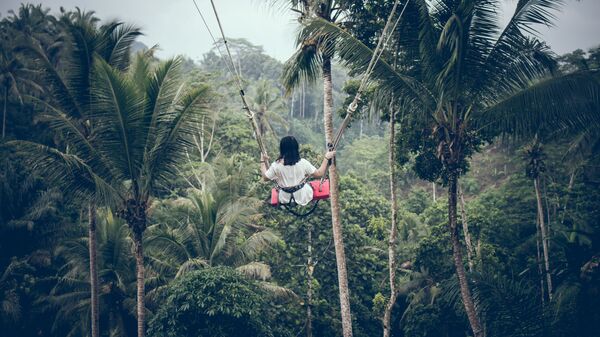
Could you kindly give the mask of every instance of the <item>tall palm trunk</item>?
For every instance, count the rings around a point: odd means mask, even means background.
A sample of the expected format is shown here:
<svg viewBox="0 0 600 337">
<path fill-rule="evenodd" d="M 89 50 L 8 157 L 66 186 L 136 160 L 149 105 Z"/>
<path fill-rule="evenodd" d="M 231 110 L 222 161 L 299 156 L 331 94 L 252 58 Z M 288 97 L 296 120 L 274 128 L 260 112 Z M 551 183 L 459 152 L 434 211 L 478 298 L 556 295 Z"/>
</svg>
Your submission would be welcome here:
<svg viewBox="0 0 600 337">
<path fill-rule="evenodd" d="M 308 229 L 307 227 L 308 233 L 307 232 L 308 240 L 308 247 L 307 270 L 307 298 L 306 302 L 307 306 L 306 337 L 312 337 L 313 333 L 312 328 L 312 314 L 313 292 L 313 278 L 314 266 L 312 252 L 313 247 L 312 242 L 312 225 L 309 224 Z"/>
<path fill-rule="evenodd" d="M 90 272 L 91 307 L 91 337 L 99 337 L 99 321 L 98 288 L 99 287 L 97 269 L 97 249 L 96 242 L 97 244 L 96 233 L 96 206 L 92 201 L 88 207 L 88 228 L 89 232 L 88 237 Z"/>
<path fill-rule="evenodd" d="M 466 276 L 461 249 L 462 249 L 458 236 L 457 225 L 457 182 L 458 178 L 456 173 L 451 173 L 449 178 L 448 195 L 448 205 L 450 233 L 453 251 L 453 258 L 458 279 L 463 303 L 467 316 L 475 337 L 484 337 L 483 330 L 476 312 L 473 299 Z"/>
<path fill-rule="evenodd" d="M 433 202 L 435 203 L 437 201 L 436 194 L 436 183 L 434 182 L 432 182 L 432 190 Z"/>
<path fill-rule="evenodd" d="M 6 138 L 5 137 L 6 123 L 7 116 L 7 112 L 8 92 L 8 86 L 5 86 L 4 91 L 3 111 L 2 133 L 2 139 Z"/>
<path fill-rule="evenodd" d="M 540 278 L 541 301 L 543 307 L 545 304 L 545 290 L 544 277 L 544 273 L 542 269 L 542 263 L 540 243 L 540 236 L 541 238 L 539 223 L 539 219 L 540 218 L 536 217 L 536 246 L 537 250 L 536 261 L 538 268 L 538 274 Z"/>
<path fill-rule="evenodd" d="M 391 223 L 390 234 L 388 244 L 388 264 L 389 276 L 390 296 L 384 313 L 383 324 L 383 337 L 389 337 L 391 334 L 391 314 L 397 298 L 396 281 L 396 246 L 398 231 L 397 232 L 396 212 L 397 204 L 395 170 L 396 166 L 395 151 L 395 113 L 392 109 L 390 112 L 390 130 L 389 153 L 389 175 L 390 191 Z"/>
<path fill-rule="evenodd" d="M 562 212 L 561 219 L 561 225 L 565 224 L 564 223 L 565 218 L 570 197 L 574 184 L 578 168 L 577 165 L 571 172 L 568 185 L 567 192 L 566 194 Z"/>
<path fill-rule="evenodd" d="M 305 103 L 306 105 L 305 98 L 305 83 L 302 83 L 301 100 L 301 107 L 300 116 L 303 120 L 305 117 Z"/>
<path fill-rule="evenodd" d="M 334 159 L 329 169 L 330 189 L 330 200 L 331 208 L 333 237 L 335 249 L 337 266 L 340 304 L 342 323 L 343 337 L 352 337 L 352 326 L 348 284 L 346 262 L 340 216 L 340 210 L 338 196 L 338 176 Z M 324 90 L 324 126 L 326 137 L 326 142 L 330 145 L 333 141 L 333 105 L 332 88 L 331 65 L 331 57 L 323 55 L 322 66 Z"/>
<path fill-rule="evenodd" d="M 294 105 L 295 101 L 294 100 L 295 94 L 293 91 L 291 95 L 290 114 L 290 121 L 292 121 L 294 116 Z M 293 123 L 292 124 L 293 126 Z"/>
<path fill-rule="evenodd" d="M 145 337 L 145 288 L 144 290 L 145 277 L 142 240 L 143 236 L 142 232 L 135 231 L 133 234 L 134 239 L 134 243 L 136 264 L 136 276 L 137 298 L 137 325 L 138 337 Z"/>
<path fill-rule="evenodd" d="M 552 222 L 550 212 L 550 206 L 547 189 L 547 185 L 546 181 L 544 181 L 543 188 L 543 195 L 546 208 L 546 221 L 547 237 L 549 237 L 553 234 L 551 234 L 552 229 L 551 226 Z M 550 248 L 550 241 L 547 242 L 548 247 L 548 251 Z"/>
<path fill-rule="evenodd" d="M 473 247 L 468 225 L 468 220 L 465 207 L 464 195 L 461 187 L 459 181 L 457 181 L 457 187 L 460 199 L 461 220 L 463 228 L 463 234 L 464 234 L 467 251 L 467 256 L 469 271 L 472 272 L 474 264 L 472 255 L 473 251 Z"/>
<path fill-rule="evenodd" d="M 535 177 L 534 180 L 535 194 L 536 192 L 537 210 L 538 216 L 541 234 L 542 248 L 544 258 L 544 262 L 547 281 L 548 293 L 548 298 L 552 301 L 552 282 L 550 270 L 549 256 L 548 245 L 548 238 L 544 218 L 544 213 L 542 203 L 541 193 L 540 188 L 539 177 Z"/>
</svg>

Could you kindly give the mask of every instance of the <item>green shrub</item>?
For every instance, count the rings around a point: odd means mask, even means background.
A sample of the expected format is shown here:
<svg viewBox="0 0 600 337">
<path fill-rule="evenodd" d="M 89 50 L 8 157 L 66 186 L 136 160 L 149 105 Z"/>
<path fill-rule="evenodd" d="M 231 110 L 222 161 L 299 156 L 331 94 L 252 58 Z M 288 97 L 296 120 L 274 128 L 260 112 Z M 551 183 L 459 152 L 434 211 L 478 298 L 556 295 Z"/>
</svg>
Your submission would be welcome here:
<svg viewBox="0 0 600 337">
<path fill-rule="evenodd" d="M 255 284 L 232 269 L 223 267 L 214 267 L 190 273 L 172 283 L 167 289 L 164 301 L 153 319 L 149 324 L 149 336 L 156 337 L 195 337 L 264 336 L 273 336 L 268 325 L 265 310 L 266 304 L 263 293 Z"/>
</svg>

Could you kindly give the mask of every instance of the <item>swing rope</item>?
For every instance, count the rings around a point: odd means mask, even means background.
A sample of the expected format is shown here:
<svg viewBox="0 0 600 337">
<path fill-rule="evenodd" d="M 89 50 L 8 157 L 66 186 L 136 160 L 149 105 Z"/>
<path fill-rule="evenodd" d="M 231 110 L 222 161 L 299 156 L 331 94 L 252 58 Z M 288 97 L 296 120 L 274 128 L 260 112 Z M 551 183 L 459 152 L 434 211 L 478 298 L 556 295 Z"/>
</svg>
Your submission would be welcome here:
<svg viewBox="0 0 600 337">
<path fill-rule="evenodd" d="M 396 0 L 380 36 L 378 42 L 353 100 L 346 109 L 346 115 L 335 136 L 332 143 L 327 145 L 330 151 L 335 150 L 337 147 L 345 130 L 349 124 L 352 116 L 356 110 L 361 99 L 361 96 L 376 65 L 385 50 L 385 47 L 391 38 L 392 34 L 387 35 L 393 18 L 399 4 L 400 0 Z M 255 118 L 255 113 L 250 108 L 246 100 L 242 82 L 241 75 L 236 67 L 215 5 L 214 0 L 210 0 L 213 11 L 218 24 L 222 39 L 225 46 L 229 62 L 226 61 L 226 65 L 229 72 L 235 79 L 243 105 L 243 108 L 252 125 L 257 143 L 262 154 L 268 155 L 262 139 L 259 127 Z M 195 0 L 192 0 L 219 53 L 224 60 L 225 58 L 219 47 L 217 42 L 201 12 Z M 313 205 L 310 210 L 305 213 L 299 213 L 293 210 L 290 205 L 282 205 L 291 213 L 299 217 L 304 217 L 310 215 L 316 208 L 318 204 L 318 199 Z M 407 0 L 399 16 L 393 25 L 392 32 L 395 30 L 403 15 L 410 0 Z M 327 173 L 321 178 L 320 185 L 326 180 Z M 326 173 L 332 162 L 331 158 L 327 164 Z M 306 178 L 304 179 L 302 184 L 306 184 Z"/>
<path fill-rule="evenodd" d="M 346 115 L 335 136 L 332 143 L 327 145 L 330 151 L 336 149 L 344 132 L 349 124 L 353 115 L 356 110 L 361 99 L 362 94 L 375 67 L 385 50 L 385 48 L 392 36 L 390 32 L 388 36 L 388 31 L 400 0 L 396 0 L 380 36 L 377 44 L 366 70 L 363 75 L 358 89 L 353 100 L 346 109 Z M 394 32 L 397 26 L 404 14 L 410 0 L 407 0 L 400 14 L 393 25 L 391 32 Z M 332 163 L 332 160 L 329 160 L 327 164 L 327 170 Z M 321 180 L 321 184 L 324 180 L 325 176 Z"/>
<path fill-rule="evenodd" d="M 221 50 L 221 49 L 209 26 L 196 1 L 197 0 L 192 0 L 196 9 L 202 20 L 204 25 L 210 36 L 218 52 L 222 59 L 225 59 L 225 56 Z M 225 64 L 229 73 L 233 76 L 233 72 L 232 71 L 229 63 L 225 61 Z"/>
<path fill-rule="evenodd" d="M 216 46 L 221 58 L 224 59 L 229 73 L 233 76 L 239 92 L 242 102 L 242 108 L 245 112 L 251 123 L 253 130 L 260 152 L 266 156 L 267 153 L 258 124 L 255 117 L 255 112 L 251 110 L 247 102 L 243 86 L 243 82 L 239 71 L 236 66 L 231 53 L 216 7 L 213 0 L 210 1 L 220 32 L 227 55 L 227 59 L 221 51 L 216 40 L 205 19 L 196 1 L 197 0 L 192 0 L 208 32 Z"/>
<path fill-rule="evenodd" d="M 299 218 L 303 218 L 308 216 L 313 213 L 316 209 L 318 205 L 320 200 L 316 200 L 312 205 L 307 211 L 303 213 L 297 212 L 294 208 L 294 207 L 289 204 L 281 204 L 282 207 L 287 211 L 293 215 Z"/>
<path fill-rule="evenodd" d="M 263 142 L 262 135 L 260 129 L 256 120 L 254 111 L 251 110 L 246 100 L 242 82 L 241 76 L 235 65 L 221 22 L 215 5 L 214 0 L 210 0 L 219 28 L 227 53 L 230 62 L 234 71 L 235 78 L 236 78 L 240 96 L 243 104 L 243 108 L 246 112 L 248 118 L 249 118 L 252 125 L 256 140 L 258 144 L 260 150 L 262 154 L 266 156 L 267 152 Z"/>
</svg>

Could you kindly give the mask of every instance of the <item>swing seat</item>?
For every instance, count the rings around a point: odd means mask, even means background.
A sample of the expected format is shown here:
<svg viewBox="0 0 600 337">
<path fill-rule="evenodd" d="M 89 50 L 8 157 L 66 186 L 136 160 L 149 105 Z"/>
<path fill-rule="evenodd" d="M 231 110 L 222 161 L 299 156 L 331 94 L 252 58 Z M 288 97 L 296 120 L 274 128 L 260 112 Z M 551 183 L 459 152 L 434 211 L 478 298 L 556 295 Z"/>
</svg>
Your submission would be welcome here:
<svg viewBox="0 0 600 337">
<path fill-rule="evenodd" d="M 330 188 L 329 179 L 325 179 L 321 185 L 320 180 L 314 180 L 307 183 L 311 186 L 313 192 L 313 201 L 318 200 L 328 199 L 330 195 Z M 275 206 L 279 206 L 279 192 L 277 188 L 273 188 L 271 191 L 270 205 Z"/>
</svg>

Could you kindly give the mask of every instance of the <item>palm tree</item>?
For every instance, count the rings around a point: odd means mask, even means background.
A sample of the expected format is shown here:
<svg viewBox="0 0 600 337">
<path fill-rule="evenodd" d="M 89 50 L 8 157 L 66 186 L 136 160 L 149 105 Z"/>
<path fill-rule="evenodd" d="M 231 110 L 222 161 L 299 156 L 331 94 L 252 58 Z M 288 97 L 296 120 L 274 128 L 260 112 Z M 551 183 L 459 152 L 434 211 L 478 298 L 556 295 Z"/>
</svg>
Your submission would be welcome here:
<svg viewBox="0 0 600 337">
<path fill-rule="evenodd" d="M 332 72 L 331 63 L 335 53 L 333 39 L 322 45 L 315 39 L 310 37 L 304 38 L 300 37 L 297 41 L 298 49 L 285 64 L 283 78 L 284 84 L 289 90 L 303 83 L 316 80 L 320 74 L 323 82 L 324 104 L 323 109 L 324 113 L 323 120 L 326 139 L 326 144 L 333 144 L 334 133 L 333 122 L 333 115 Z M 330 190 L 330 199 L 332 219 L 332 226 L 337 266 L 343 337 L 352 337 L 352 325 L 346 263 L 340 213 L 337 169 L 334 161 L 329 168 Z M 334 23 L 341 18 L 345 10 L 343 2 L 333 0 L 323 1 L 306 0 L 300 1 L 294 0 L 289 2 L 293 10 L 300 14 L 299 19 L 301 23 L 310 18 L 319 18 L 327 22 Z"/>
<path fill-rule="evenodd" d="M 100 308 L 98 315 L 102 322 L 106 322 L 109 335 L 114 336 L 129 336 L 135 333 L 135 318 L 131 309 L 135 300 L 133 296 L 136 281 L 134 269 L 135 263 L 131 253 L 133 247 L 128 228 L 126 224 L 113 216 L 110 210 L 100 209 L 98 213 L 97 236 L 98 258 L 97 267 L 99 278 L 103 286 L 99 290 L 98 301 L 103 304 Z M 82 229 L 82 236 L 64 242 L 57 249 L 55 254 L 66 262 L 60 269 L 55 284 L 48 295 L 43 300 L 46 305 L 46 309 L 56 313 L 54 326 L 58 328 L 65 324 L 70 327 L 69 335 L 86 335 L 93 323 L 89 308 L 91 307 L 90 262 L 89 247 L 91 243 L 89 236 L 85 236 Z"/>
<path fill-rule="evenodd" d="M 268 80 L 263 79 L 258 81 L 255 91 L 250 101 L 253 109 L 256 113 L 257 121 L 260 133 L 263 137 L 270 133 L 272 137 L 278 137 L 274 129 L 271 121 L 274 121 L 280 125 L 287 126 L 287 121 L 273 110 L 283 108 L 283 102 L 279 94 Z"/>
<path fill-rule="evenodd" d="M 93 12 L 83 12 L 77 9 L 77 11 L 64 13 L 60 21 L 68 39 L 73 44 L 63 48 L 60 58 L 62 64 L 71 64 L 67 69 L 63 69 L 53 61 L 51 56 L 38 39 L 32 37 L 20 50 L 32 59 L 43 74 L 42 84 L 49 89 L 50 100 L 46 101 L 30 96 L 33 101 L 54 111 L 49 121 L 58 118 L 60 123 L 68 123 L 69 129 L 60 128 L 58 133 L 78 132 L 76 138 L 66 137 L 66 146 L 73 148 L 76 153 L 78 148 L 89 148 L 86 142 L 91 138 L 94 126 L 90 123 L 93 112 L 92 99 L 92 85 L 93 67 L 97 60 L 103 60 L 118 68 L 123 70 L 128 66 L 130 49 L 133 42 L 141 34 L 138 28 L 124 25 L 118 22 L 110 22 L 99 27 L 97 25 L 99 19 L 95 17 Z M 91 201 L 87 206 L 89 230 L 90 277 L 91 289 L 92 337 L 99 337 L 98 294 L 98 278 L 96 268 L 96 228 L 95 202 Z M 88 194 L 94 194 L 93 185 L 90 190 Z"/>
<path fill-rule="evenodd" d="M 42 89 L 38 84 L 34 82 L 35 76 L 34 72 L 28 69 L 13 51 L 15 46 L 10 44 L 14 42 L 15 31 L 12 27 L 13 23 L 7 20 L 0 22 L 0 85 L 2 93 L 3 104 L 2 117 L 2 140 L 6 135 L 7 111 L 9 101 L 9 97 L 13 97 L 17 98 L 20 104 L 23 104 L 23 98 L 22 89 L 25 87 L 41 93 Z"/>
<path fill-rule="evenodd" d="M 189 189 L 185 197 L 163 202 L 155 208 L 155 217 L 158 223 L 149 227 L 145 243 L 152 265 L 164 275 L 173 278 L 177 278 L 188 272 L 201 268 L 222 265 L 232 267 L 252 278 L 264 281 L 270 278 L 270 266 L 256 260 L 259 254 L 280 241 L 279 237 L 269 230 L 252 224 L 261 216 L 256 211 L 261 201 L 251 198 L 241 198 L 232 200 L 227 193 L 215 188 L 208 188 L 203 190 Z"/>
<path fill-rule="evenodd" d="M 473 289 L 474 297 L 482 317 L 485 317 L 487 333 L 491 336 L 518 336 L 526 335 L 530 336 L 545 335 L 546 326 L 544 310 L 539 304 L 536 294 L 537 290 L 526 281 L 513 279 L 494 273 L 474 273 Z M 453 279 L 445 282 L 440 298 L 450 305 L 459 305 L 460 297 L 460 285 Z"/>
<path fill-rule="evenodd" d="M 390 296 L 384 312 L 383 325 L 383 337 L 389 337 L 391 334 L 391 317 L 393 308 L 396 302 L 398 293 L 396 287 L 396 248 L 398 236 L 397 219 L 397 192 L 396 167 L 397 163 L 396 156 L 396 111 L 390 110 L 390 115 L 389 126 L 390 132 L 388 165 L 389 165 L 390 199 L 391 223 L 388 244 L 388 268 L 389 276 Z M 394 107 L 391 103 L 389 107 Z"/>
<path fill-rule="evenodd" d="M 202 86 L 191 88 L 182 83 L 180 68 L 182 58 L 172 59 L 153 67 L 144 55 L 139 55 L 126 74 L 98 57 L 94 58 L 92 88 L 93 113 L 90 117 L 91 137 L 86 137 L 73 124 L 73 119 L 61 110 L 52 110 L 49 119 L 52 127 L 65 133 L 70 137 L 68 153 L 37 144 L 25 142 L 13 142 L 25 152 L 34 167 L 46 173 L 46 177 L 76 197 L 86 197 L 92 190 L 96 199 L 117 209 L 117 215 L 126 221 L 132 233 L 136 263 L 138 337 L 143 337 L 145 330 L 145 301 L 144 288 L 145 276 L 142 241 L 147 224 L 147 215 L 152 196 L 162 188 L 167 188 L 178 172 L 178 166 L 184 161 L 187 150 L 193 143 L 192 136 L 197 133 L 201 111 L 205 110 L 209 95 L 208 87 Z"/>
<path fill-rule="evenodd" d="M 461 186 L 458 180 L 457 182 L 457 187 L 458 195 L 460 203 L 459 203 L 461 215 L 461 220 L 466 248 L 467 254 L 467 259 L 470 272 L 473 272 L 474 263 L 472 255 L 474 251 L 471 239 L 468 223 L 468 218 L 466 210 L 464 194 Z"/>
<path fill-rule="evenodd" d="M 239 162 L 239 158 L 218 158 L 208 167 L 204 167 L 203 170 L 193 169 L 191 173 L 183 172 L 185 176 L 190 175 L 191 179 L 186 179 L 190 186 L 183 197 L 163 201 L 154 206 L 152 221 L 156 224 L 149 227 L 145 241 L 151 265 L 167 280 L 179 277 L 192 270 L 216 266 L 226 266 L 234 268 L 251 278 L 259 280 L 261 285 L 272 294 L 278 296 L 294 296 L 291 291 L 267 282 L 271 275 L 269 265 L 258 261 L 259 257 L 280 242 L 280 238 L 272 231 L 255 223 L 262 217 L 257 211 L 261 201 L 252 197 L 246 197 L 247 191 L 242 190 L 248 172 Z"/>
<path fill-rule="evenodd" d="M 18 321 L 22 316 L 23 307 L 22 306 L 21 292 L 19 290 L 19 286 L 26 282 L 24 277 L 35 269 L 29 264 L 28 258 L 24 258 L 18 259 L 14 256 L 0 274 L 0 322 L 4 325 Z"/>
<path fill-rule="evenodd" d="M 531 145 L 525 149 L 525 157 L 528 162 L 527 164 L 526 171 L 527 176 L 533 180 L 536 198 L 537 222 L 540 230 L 542 247 L 548 294 L 548 299 L 552 301 L 552 280 L 550 268 L 548 237 L 548 231 L 546 227 L 540 187 L 540 176 L 545 170 L 545 165 L 544 161 L 545 157 L 542 146 L 536 137 Z"/>
<path fill-rule="evenodd" d="M 0 47 L 0 82 L 2 93 L 3 104 L 2 121 L 2 139 L 4 139 L 6 135 L 6 129 L 7 111 L 9 100 L 9 93 L 12 97 L 16 97 L 22 104 L 23 101 L 21 92 L 19 85 L 21 81 L 28 81 L 27 77 L 22 75 L 24 72 L 23 65 L 10 51 L 11 47 L 7 46 L 3 43 Z"/>
<path fill-rule="evenodd" d="M 453 250 L 453 257 L 463 305 L 475 337 L 483 336 L 483 329 L 476 311 L 463 264 L 462 250 L 457 231 L 457 183 L 459 176 L 466 171 L 471 154 L 475 152 L 481 142 L 500 130 L 513 133 L 532 133 L 542 125 L 556 128 L 575 124 L 598 111 L 597 99 L 600 86 L 590 73 L 552 77 L 555 63 L 547 46 L 530 36 L 535 33 L 534 24 L 552 24 L 553 13 L 561 4 L 560 0 L 520 0 L 508 23 L 501 27 L 497 11 L 499 0 L 441 0 L 437 1 L 413 0 L 408 6 L 393 42 L 399 45 L 400 53 L 389 55 L 375 67 L 372 77 L 383 92 L 404 98 L 411 103 L 415 124 L 428 132 L 415 132 L 422 139 L 414 149 L 426 163 L 439 162 L 434 172 L 419 172 L 433 181 L 440 178 L 448 185 L 448 220 Z M 326 20 L 316 19 L 304 27 L 299 39 L 305 41 L 319 41 L 319 46 L 329 51 L 334 44 L 339 57 L 356 71 L 365 70 L 373 52 L 346 31 Z M 401 66 L 396 70 L 389 65 L 397 57 Z M 403 69 L 419 73 L 418 79 Z"/>
<path fill-rule="evenodd" d="M 61 44 L 56 44 L 56 35 L 61 33 L 61 28 L 55 16 L 51 15 L 49 8 L 43 8 L 41 3 L 37 5 L 29 4 L 22 4 L 17 11 L 9 10 L 8 12 L 10 15 L 5 19 L 9 24 L 12 30 L 16 33 L 13 37 L 17 40 L 22 35 L 33 38 L 41 43 L 48 50 L 52 49 L 57 52 L 59 50 L 55 48 Z"/>
</svg>

